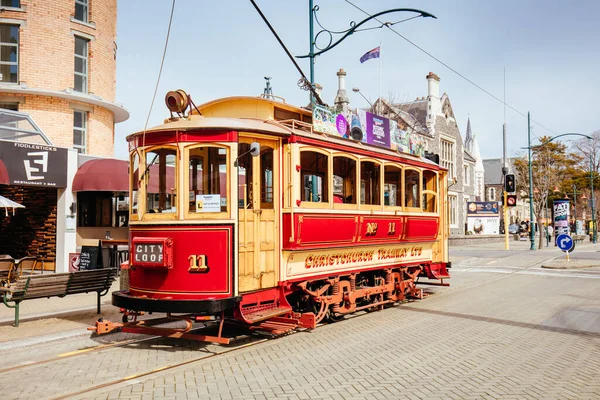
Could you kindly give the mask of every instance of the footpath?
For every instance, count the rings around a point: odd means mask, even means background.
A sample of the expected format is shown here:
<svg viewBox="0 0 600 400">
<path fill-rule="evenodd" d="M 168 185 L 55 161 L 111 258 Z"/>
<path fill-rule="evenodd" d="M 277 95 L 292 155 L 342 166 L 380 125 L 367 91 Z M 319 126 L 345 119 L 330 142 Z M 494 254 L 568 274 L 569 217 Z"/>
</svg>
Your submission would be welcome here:
<svg viewBox="0 0 600 400">
<path fill-rule="evenodd" d="M 118 308 L 112 305 L 110 293 L 102 298 L 102 311 L 100 315 L 96 314 L 96 292 L 81 294 L 57 298 L 27 300 L 22 302 L 20 308 L 20 327 L 14 327 L 14 309 L 7 308 L 0 300 L 0 350 L 21 347 L 58 340 L 67 340 L 74 337 L 90 335 L 86 328 L 94 325 L 100 317 L 116 322 L 121 321 L 121 315 Z M 481 251 L 506 251 L 516 254 L 527 254 L 527 257 L 538 257 L 544 268 L 563 269 L 600 267 L 600 243 L 594 244 L 587 242 L 577 244 L 576 248 L 569 261 L 566 260 L 565 254 L 552 244 L 545 246 L 538 250 L 530 251 L 530 241 L 511 241 L 509 243 L 509 250 L 504 249 L 504 242 L 454 246 L 450 246 L 450 261 L 457 262 L 462 258 L 461 253 L 465 253 Z M 110 291 L 120 290 L 120 283 L 117 278 Z M 537 237 L 534 247 L 538 247 Z"/>
</svg>

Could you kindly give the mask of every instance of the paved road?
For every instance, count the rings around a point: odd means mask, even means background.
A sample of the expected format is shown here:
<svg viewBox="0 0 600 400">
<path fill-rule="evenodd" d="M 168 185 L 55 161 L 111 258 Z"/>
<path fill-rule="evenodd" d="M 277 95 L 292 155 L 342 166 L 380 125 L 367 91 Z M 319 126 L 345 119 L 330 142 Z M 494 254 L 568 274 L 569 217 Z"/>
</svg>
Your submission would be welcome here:
<svg viewBox="0 0 600 400">
<path fill-rule="evenodd" d="M 596 399 L 600 397 L 600 270 L 596 268 L 581 270 L 542 270 L 540 260 L 558 256 L 551 253 L 518 251 L 498 257 L 482 257 L 489 249 L 470 250 L 454 257 L 452 288 L 434 288 L 436 293 L 421 301 L 358 316 L 308 332 L 301 332 L 239 349 L 166 340 L 150 341 L 0 373 L 0 392 L 7 399 L 76 398 L 93 399 L 374 399 Z M 97 344 L 87 337 L 70 342 L 11 351 L 7 366 Z M 156 370 L 184 361 L 190 363 L 160 372 Z M 149 375 L 138 375 L 121 383 L 115 379 L 151 371 Z M 105 340 L 124 340 L 124 335 Z"/>
</svg>

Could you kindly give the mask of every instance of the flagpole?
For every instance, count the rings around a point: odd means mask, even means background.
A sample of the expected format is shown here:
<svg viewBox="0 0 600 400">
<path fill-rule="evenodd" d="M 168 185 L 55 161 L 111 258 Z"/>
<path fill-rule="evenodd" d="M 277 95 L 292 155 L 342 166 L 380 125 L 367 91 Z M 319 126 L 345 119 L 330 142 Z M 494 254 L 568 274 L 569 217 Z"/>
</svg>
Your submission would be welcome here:
<svg viewBox="0 0 600 400">
<path fill-rule="evenodd" d="M 379 66 L 379 106 L 378 115 L 382 115 L 382 111 L 381 100 L 382 102 L 381 95 L 382 75 L 382 45 L 380 41 L 379 52 L 379 61 L 380 59 Z"/>
</svg>

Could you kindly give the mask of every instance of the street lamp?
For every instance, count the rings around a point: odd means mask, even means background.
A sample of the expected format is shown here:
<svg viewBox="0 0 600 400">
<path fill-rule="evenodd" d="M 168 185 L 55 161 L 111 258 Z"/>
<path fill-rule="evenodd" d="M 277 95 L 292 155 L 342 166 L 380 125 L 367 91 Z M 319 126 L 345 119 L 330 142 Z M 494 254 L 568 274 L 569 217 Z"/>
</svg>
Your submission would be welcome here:
<svg viewBox="0 0 600 400">
<path fill-rule="evenodd" d="M 528 162 L 529 182 L 530 204 L 530 218 L 533 222 L 533 190 L 532 173 L 531 150 L 533 148 L 539 148 L 561 137 L 568 136 L 579 136 L 584 137 L 589 140 L 593 140 L 594 139 L 590 136 L 578 133 L 569 133 L 561 134 L 551 138 L 540 145 L 532 147 L 531 144 L 530 114 L 528 111 L 528 146 L 529 158 Z M 595 205 L 594 186 L 593 165 L 593 153 L 590 151 L 590 174 L 591 196 L 592 227 L 591 239 L 594 244 L 597 240 L 596 228 Z M 530 250 L 535 250 L 534 237 L 533 229 L 531 229 L 530 236 L 531 245 Z"/>
<path fill-rule="evenodd" d="M 352 89 L 352 91 L 361 95 L 365 101 L 367 101 L 370 106 L 371 106 L 371 110 L 374 110 L 374 106 L 373 105 L 360 91 L 360 89 L 355 87 L 355 88 Z"/>
</svg>

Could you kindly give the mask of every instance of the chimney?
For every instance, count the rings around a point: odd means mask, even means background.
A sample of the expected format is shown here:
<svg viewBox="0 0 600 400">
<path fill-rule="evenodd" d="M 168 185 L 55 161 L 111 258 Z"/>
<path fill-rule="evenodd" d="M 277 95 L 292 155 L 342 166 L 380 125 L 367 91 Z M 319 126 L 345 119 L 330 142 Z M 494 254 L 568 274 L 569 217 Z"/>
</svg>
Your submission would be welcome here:
<svg viewBox="0 0 600 400">
<path fill-rule="evenodd" d="M 427 113 L 426 122 L 427 126 L 431 128 L 435 121 L 436 115 L 441 114 L 441 105 L 439 93 L 439 85 L 440 79 L 437 75 L 430 71 L 426 77 L 428 84 L 427 109 Z"/>
<path fill-rule="evenodd" d="M 342 68 L 337 72 L 338 80 L 338 89 L 334 103 L 335 104 L 335 108 L 337 112 L 347 114 L 348 112 L 348 108 L 349 100 L 347 96 L 345 85 L 346 86 L 345 80 L 346 73 Z"/>
</svg>

